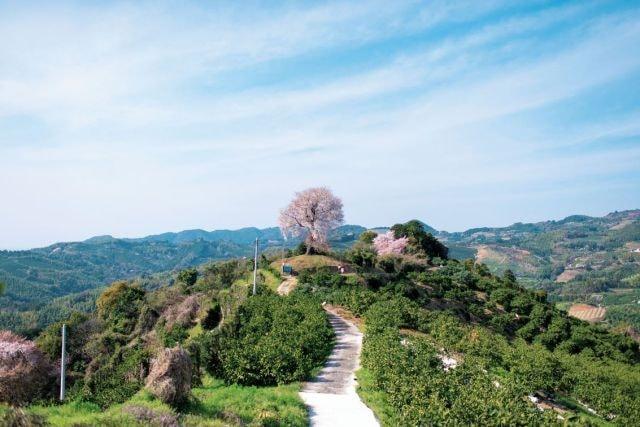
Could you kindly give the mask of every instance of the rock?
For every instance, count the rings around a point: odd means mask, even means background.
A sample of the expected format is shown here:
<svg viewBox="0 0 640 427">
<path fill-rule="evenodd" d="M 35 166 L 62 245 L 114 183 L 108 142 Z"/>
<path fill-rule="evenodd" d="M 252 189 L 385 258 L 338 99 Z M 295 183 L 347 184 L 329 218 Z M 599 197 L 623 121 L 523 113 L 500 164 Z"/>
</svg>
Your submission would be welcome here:
<svg viewBox="0 0 640 427">
<path fill-rule="evenodd" d="M 154 395 L 165 403 L 173 405 L 179 404 L 187 400 L 189 396 L 191 387 L 192 364 L 188 354 L 185 350 L 179 347 L 162 350 L 158 356 L 152 361 L 150 373 L 146 382 L 146 388 Z"/>
</svg>

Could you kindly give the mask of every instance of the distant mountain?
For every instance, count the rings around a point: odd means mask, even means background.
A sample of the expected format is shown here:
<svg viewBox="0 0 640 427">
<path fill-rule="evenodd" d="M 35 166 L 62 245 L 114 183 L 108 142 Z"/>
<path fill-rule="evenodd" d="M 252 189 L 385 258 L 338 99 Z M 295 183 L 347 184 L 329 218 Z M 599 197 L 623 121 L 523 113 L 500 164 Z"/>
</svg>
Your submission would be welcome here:
<svg viewBox="0 0 640 427">
<path fill-rule="evenodd" d="M 283 239 L 279 228 L 275 227 L 260 229 L 253 227 L 249 227 L 236 230 L 221 230 L 207 231 L 198 229 L 194 230 L 187 230 L 175 233 L 166 233 L 144 237 L 137 239 L 126 239 L 124 240 L 142 242 L 163 241 L 176 244 L 200 240 L 211 242 L 227 241 L 239 244 L 248 244 L 252 242 L 257 238 L 263 241 L 281 244 Z"/>
<path fill-rule="evenodd" d="M 24 251 L 0 251 L 0 280 L 7 284 L 6 294 L 0 298 L 0 309 L 29 309 L 48 299 L 90 289 L 119 279 L 195 265 L 214 259 L 222 259 L 250 254 L 249 248 L 227 241 L 208 242 L 203 240 L 197 240 L 176 244 L 165 241 L 131 241 L 99 237 L 85 242 L 59 243 L 48 247 Z"/>
<path fill-rule="evenodd" d="M 284 241 L 281 231 L 278 227 L 272 227 L 261 229 L 254 227 L 248 227 L 235 230 L 221 230 L 207 231 L 199 229 L 165 233 L 138 238 L 125 238 L 120 240 L 131 242 L 166 242 L 174 244 L 186 243 L 201 240 L 209 242 L 216 242 L 225 241 L 243 245 L 252 244 L 257 237 L 264 244 L 269 246 L 282 245 Z M 329 237 L 330 242 L 354 241 L 367 228 L 356 225 L 343 225 L 330 232 Z M 101 236 L 88 239 L 84 243 L 100 243 L 114 240 L 118 240 L 110 236 Z M 298 242 L 295 238 L 292 242 Z"/>
</svg>

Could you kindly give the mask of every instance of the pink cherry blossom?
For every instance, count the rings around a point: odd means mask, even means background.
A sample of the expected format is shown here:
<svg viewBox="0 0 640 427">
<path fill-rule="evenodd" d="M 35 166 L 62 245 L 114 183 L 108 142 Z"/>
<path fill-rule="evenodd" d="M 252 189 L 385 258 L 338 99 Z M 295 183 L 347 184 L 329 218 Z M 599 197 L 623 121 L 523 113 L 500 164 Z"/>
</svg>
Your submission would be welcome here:
<svg viewBox="0 0 640 427">
<path fill-rule="evenodd" d="M 329 231 L 343 223 L 344 218 L 342 201 L 332 194 L 330 190 L 324 187 L 309 189 L 296 193 L 294 198 L 288 206 L 280 212 L 279 225 L 284 236 L 305 236 L 307 245 L 307 254 L 312 247 L 323 248 L 327 246 L 327 235 Z"/>
<path fill-rule="evenodd" d="M 377 235 L 373 241 L 374 247 L 378 255 L 399 254 L 403 252 L 406 247 L 408 243 L 408 237 L 395 238 L 394 232 L 390 230 L 386 233 Z"/>
</svg>

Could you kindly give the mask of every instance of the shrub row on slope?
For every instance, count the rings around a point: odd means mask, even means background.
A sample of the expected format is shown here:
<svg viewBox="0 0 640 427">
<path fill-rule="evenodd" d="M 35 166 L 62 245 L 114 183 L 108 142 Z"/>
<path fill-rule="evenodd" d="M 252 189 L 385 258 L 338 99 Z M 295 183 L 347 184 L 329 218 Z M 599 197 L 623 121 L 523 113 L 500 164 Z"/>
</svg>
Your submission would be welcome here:
<svg viewBox="0 0 640 427">
<path fill-rule="evenodd" d="M 553 421 L 537 412 L 524 398 L 539 390 L 580 400 L 592 407 L 601 417 L 622 425 L 633 424 L 640 416 L 640 366 L 638 362 L 638 345 L 626 336 L 612 334 L 601 329 L 569 318 L 544 301 L 544 294 L 523 290 L 509 274 L 502 278 L 491 275 L 484 266 L 450 261 L 440 266 L 378 274 L 372 272 L 364 274 L 365 286 L 359 285 L 353 279 L 323 271 L 301 276 L 298 292 L 315 295 L 322 300 L 345 306 L 358 315 L 364 315 L 366 326 L 363 365 L 371 371 L 376 387 L 386 396 L 399 420 L 408 420 L 407 425 L 440 423 L 481 424 L 482 417 L 490 417 L 492 424 L 535 424 Z M 460 355 L 463 361 L 457 369 L 444 373 L 438 356 L 443 352 L 452 352 Z"/>
<path fill-rule="evenodd" d="M 333 339 L 333 332 L 324 311 L 315 299 L 303 296 L 280 297 L 269 294 L 249 298 L 239 309 L 232 322 L 203 336 L 202 346 L 207 370 L 212 374 L 223 379 L 228 383 L 236 383 L 244 385 L 276 385 L 307 379 L 313 369 L 321 364 L 331 351 Z"/>
</svg>

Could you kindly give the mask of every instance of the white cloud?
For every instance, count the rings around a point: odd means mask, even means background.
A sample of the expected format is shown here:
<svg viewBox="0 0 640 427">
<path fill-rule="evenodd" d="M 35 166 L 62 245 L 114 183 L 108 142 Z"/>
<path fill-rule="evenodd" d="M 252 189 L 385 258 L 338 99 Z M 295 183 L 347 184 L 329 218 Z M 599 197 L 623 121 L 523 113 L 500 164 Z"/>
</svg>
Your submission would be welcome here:
<svg viewBox="0 0 640 427">
<path fill-rule="evenodd" d="M 640 106 L 603 121 L 568 123 L 564 130 L 541 122 L 535 113 L 583 96 L 585 92 L 620 79 L 640 69 L 638 11 L 591 16 L 600 4 L 585 3 L 510 14 L 513 4 L 465 2 L 324 3 L 311 8 L 288 6 L 275 11 L 219 8 L 212 12 L 193 5 L 176 9 L 146 4 L 60 8 L 0 13 L 0 115 L 0 128 L 17 116 L 27 116 L 46 125 L 37 142 L 0 144 L 0 194 L 5 203 L 0 232 L 0 247 L 87 237 L 93 234 L 135 235 L 196 227 L 213 228 L 273 224 L 275 213 L 295 189 L 326 183 L 346 198 L 349 220 L 376 225 L 413 217 L 433 218 L 448 229 L 480 224 L 467 213 L 526 188 L 536 197 L 557 197 L 548 188 L 574 180 L 578 198 L 590 178 L 636 172 L 640 153 L 633 148 L 547 155 L 551 149 L 588 143 L 599 136 L 635 134 Z M 339 66 L 316 72 L 311 65 L 326 61 Z M 233 91 L 219 82 L 239 75 Z M 501 188 L 480 201 L 474 196 L 496 186 Z M 282 78 L 263 83 L 261 73 L 271 73 Z M 439 203 L 456 205 L 455 212 L 441 207 Z M 349 54 L 366 56 L 366 60 L 351 59 Z M 505 18 L 491 18 L 498 8 Z"/>
</svg>

